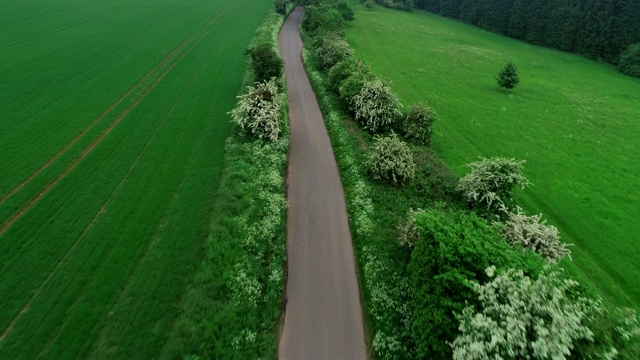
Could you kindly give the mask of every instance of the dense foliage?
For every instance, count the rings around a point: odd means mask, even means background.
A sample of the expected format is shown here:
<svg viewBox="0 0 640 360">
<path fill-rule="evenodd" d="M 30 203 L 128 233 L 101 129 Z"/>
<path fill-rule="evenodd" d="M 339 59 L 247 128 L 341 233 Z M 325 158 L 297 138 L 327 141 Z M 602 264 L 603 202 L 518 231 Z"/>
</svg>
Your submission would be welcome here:
<svg viewBox="0 0 640 360">
<path fill-rule="evenodd" d="M 405 137 L 415 143 L 421 145 L 430 145 L 433 131 L 433 122 L 437 119 L 435 111 L 428 107 L 421 104 L 411 105 L 404 120 L 402 128 Z"/>
<path fill-rule="evenodd" d="M 416 6 L 420 8 L 469 23 L 491 31 L 506 35 L 535 44 L 554 48 L 565 51 L 576 52 L 590 58 L 616 63 L 620 55 L 630 45 L 640 41 L 640 3 L 636 0 L 416 0 Z"/>
<path fill-rule="evenodd" d="M 569 255 L 570 257 L 570 251 L 565 244 L 560 241 L 557 228 L 552 225 L 547 225 L 545 220 L 541 220 L 542 215 L 537 215 L 530 216 L 526 215 L 520 207 L 516 206 L 516 211 L 508 214 L 508 218 L 505 220 L 502 232 L 508 243 L 514 246 L 520 246 L 535 252 L 539 254 L 550 262 L 554 263 Z"/>
<path fill-rule="evenodd" d="M 319 64 L 324 70 L 330 69 L 339 62 L 345 59 L 349 58 L 353 55 L 353 51 L 345 40 L 334 34 L 323 36 L 319 44 L 316 49 L 316 52 Z"/>
<path fill-rule="evenodd" d="M 301 26 L 306 31 L 311 33 L 314 32 L 328 32 L 341 33 L 346 25 L 346 21 L 345 19 L 336 7 L 323 4 L 319 6 L 305 6 L 305 15 Z"/>
<path fill-rule="evenodd" d="M 283 72 L 283 61 L 279 55 L 270 43 L 265 42 L 248 49 L 247 53 L 250 55 L 252 68 L 254 73 L 255 81 L 260 82 L 267 81 L 272 78 L 277 78 L 281 76 Z"/>
<path fill-rule="evenodd" d="M 507 91 L 514 88 L 518 85 L 519 81 L 519 77 L 516 69 L 513 63 L 509 62 L 499 73 L 496 79 L 498 86 L 503 88 Z"/>
<path fill-rule="evenodd" d="M 511 269 L 496 275 L 496 268 L 492 266 L 485 270 L 491 280 L 484 284 L 471 282 L 480 302 L 477 307 L 469 306 L 456 316 L 460 322 L 459 329 L 460 333 L 452 344 L 454 360 L 509 359 L 564 359 L 571 356 L 579 340 L 593 340 L 593 332 L 586 326 L 587 320 L 597 314 L 600 305 L 592 299 L 575 294 L 575 288 L 579 286 L 577 282 L 563 277 L 559 268 L 553 267 L 546 267 L 537 279 L 531 279 L 521 271 Z"/>
<path fill-rule="evenodd" d="M 542 268 L 544 262 L 536 253 L 513 250 L 504 240 L 497 226 L 492 226 L 473 213 L 458 211 L 445 212 L 434 210 L 428 210 L 414 216 L 420 233 L 420 239 L 413 250 L 409 267 L 411 284 L 413 321 L 412 328 L 417 353 L 421 359 L 442 359 L 451 358 L 453 352 L 447 342 L 452 342 L 460 333 L 458 327 L 459 323 L 453 314 L 462 312 L 467 306 L 477 304 L 478 300 L 471 281 L 486 283 L 489 279 L 485 271 L 491 264 L 500 269 L 514 268 L 523 270 L 530 275 L 537 275 Z"/>
<path fill-rule="evenodd" d="M 640 78 L 640 42 L 630 46 L 621 56 L 618 64 L 620 71 L 628 75 Z"/>
<path fill-rule="evenodd" d="M 340 87 L 346 79 L 357 74 L 370 74 L 370 72 L 366 66 L 362 61 L 351 58 L 347 58 L 334 65 L 328 73 L 328 89 L 336 93 L 339 93 Z M 357 94 L 359 90 L 354 91 L 353 95 Z M 348 104 L 351 98 L 349 98 L 346 104 Z"/>
<path fill-rule="evenodd" d="M 259 139 L 263 140 L 276 141 L 281 131 L 281 100 L 278 96 L 278 86 L 275 78 L 261 83 L 256 83 L 254 87 L 248 85 L 246 93 L 237 97 L 239 99 L 238 104 L 230 113 L 233 121 L 248 133 Z"/>
<path fill-rule="evenodd" d="M 396 95 L 380 79 L 365 82 L 360 90 L 351 100 L 351 104 L 356 120 L 367 130 L 374 133 L 397 121 L 402 115 L 401 109 L 402 105 Z"/>
<path fill-rule="evenodd" d="M 529 183 L 522 173 L 522 166 L 525 161 L 516 161 L 515 159 L 501 158 L 484 159 L 466 165 L 472 172 L 459 180 L 458 189 L 470 205 L 481 210 L 487 210 L 492 213 L 496 214 L 500 214 L 502 207 L 510 208 L 512 201 L 512 196 L 511 191 L 517 186 L 526 187 Z"/>
<path fill-rule="evenodd" d="M 393 132 L 391 135 L 382 137 L 377 135 L 371 156 L 369 160 L 369 168 L 374 178 L 392 182 L 394 184 L 401 184 L 411 180 L 415 175 L 415 164 L 413 160 L 410 148 Z"/>
</svg>

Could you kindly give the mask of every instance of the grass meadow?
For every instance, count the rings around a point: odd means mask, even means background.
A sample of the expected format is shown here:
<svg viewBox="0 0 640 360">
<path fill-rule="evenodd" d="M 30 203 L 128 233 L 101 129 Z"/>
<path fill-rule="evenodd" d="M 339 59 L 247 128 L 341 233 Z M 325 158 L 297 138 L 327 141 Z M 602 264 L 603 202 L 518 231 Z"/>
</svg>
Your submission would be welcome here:
<svg viewBox="0 0 640 360">
<path fill-rule="evenodd" d="M 640 153 L 637 140 L 640 134 L 640 81 L 621 74 L 613 66 L 588 60 L 576 55 L 533 46 L 461 23 L 424 12 L 407 13 L 377 7 L 370 12 L 358 5 L 355 20 L 348 28 L 346 36 L 358 58 L 362 59 L 380 76 L 390 82 L 405 106 L 421 101 L 435 109 L 441 119 L 435 124 L 434 149 L 460 175 L 466 174 L 464 164 L 483 157 L 502 156 L 527 160 L 524 171 L 533 186 L 516 193 L 517 201 L 530 213 L 543 213 L 548 222 L 558 227 L 565 242 L 572 243 L 572 261 L 562 261 L 565 268 L 593 284 L 609 304 L 640 308 L 640 264 L 637 243 L 640 230 L 640 169 L 637 165 Z M 520 85 L 508 94 L 496 86 L 495 75 L 509 61 L 514 61 L 520 76 Z"/>
<path fill-rule="evenodd" d="M 245 63 L 243 52 L 257 27 L 274 4 L 269 1 L 141 0 L 85 1 L 6 0 L 0 8 L 0 228 L 0 358 L 155 358 L 166 341 L 185 289 L 201 262 L 224 160 L 224 143 L 229 131 L 229 115 L 242 84 Z"/>
</svg>

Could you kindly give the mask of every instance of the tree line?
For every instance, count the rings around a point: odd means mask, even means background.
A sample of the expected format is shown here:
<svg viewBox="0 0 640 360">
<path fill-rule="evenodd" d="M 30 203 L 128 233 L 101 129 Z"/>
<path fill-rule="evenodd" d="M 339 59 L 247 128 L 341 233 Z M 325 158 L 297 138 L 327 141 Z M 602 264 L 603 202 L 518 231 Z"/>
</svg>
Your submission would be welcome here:
<svg viewBox="0 0 640 360">
<path fill-rule="evenodd" d="M 451 18 L 458 19 L 490 31 L 502 34 L 534 44 L 580 54 L 588 58 L 617 64 L 621 54 L 633 44 L 640 41 L 640 0 L 415 0 L 416 7 Z"/>
</svg>

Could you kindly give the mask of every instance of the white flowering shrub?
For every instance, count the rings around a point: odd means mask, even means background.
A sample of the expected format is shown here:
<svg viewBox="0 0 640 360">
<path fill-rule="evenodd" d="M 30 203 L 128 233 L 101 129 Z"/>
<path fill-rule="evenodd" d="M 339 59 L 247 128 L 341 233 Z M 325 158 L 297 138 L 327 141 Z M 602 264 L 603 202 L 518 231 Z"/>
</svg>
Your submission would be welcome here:
<svg viewBox="0 0 640 360">
<path fill-rule="evenodd" d="M 361 124 L 366 129 L 373 133 L 393 123 L 402 116 L 401 110 L 402 106 L 396 95 L 380 79 L 370 81 L 366 81 L 357 94 L 351 98 L 351 104 L 355 116 L 355 120 Z"/>
<path fill-rule="evenodd" d="M 487 268 L 487 275 L 494 280 L 482 285 L 475 283 L 473 285 L 481 303 L 479 311 L 470 306 L 458 314 L 460 335 L 452 342 L 453 360 L 495 359 L 569 359 L 577 341 L 593 339 L 593 333 L 585 324 L 588 318 L 597 312 L 600 306 L 596 301 L 583 297 L 569 295 L 579 283 L 561 277 L 561 270 L 547 266 L 535 281 L 524 275 L 522 271 L 509 270 L 496 276 L 494 266 Z"/>
<path fill-rule="evenodd" d="M 246 94 L 238 96 L 238 104 L 230 113 L 233 121 L 244 130 L 261 140 L 276 141 L 281 131 L 280 127 L 281 123 L 280 112 L 281 114 L 281 100 L 278 95 L 278 86 L 274 77 L 271 80 L 260 83 L 256 83 L 255 86 L 248 86 Z"/>
<path fill-rule="evenodd" d="M 324 38 L 316 49 L 316 54 L 320 65 L 323 69 L 327 70 L 331 68 L 339 62 L 354 55 L 353 51 L 345 40 L 337 36 L 328 36 Z"/>
<path fill-rule="evenodd" d="M 546 220 L 542 220 L 542 215 L 527 216 L 520 207 L 516 206 L 516 211 L 509 213 L 503 227 L 502 232 L 508 243 L 514 246 L 518 245 L 537 253 L 550 262 L 554 263 L 571 254 L 566 244 L 562 243 L 558 233 L 558 229 L 554 226 L 546 224 Z"/>
<path fill-rule="evenodd" d="M 465 166 L 471 170 L 471 173 L 460 179 L 457 189 L 469 203 L 476 207 L 486 207 L 487 210 L 498 213 L 501 208 L 510 205 L 512 201 L 511 191 L 517 186 L 523 188 L 530 184 L 522 173 L 522 167 L 525 161 L 517 161 L 514 159 L 496 157 L 488 159 L 484 158 L 480 161 L 471 163 Z"/>
<path fill-rule="evenodd" d="M 403 129 L 405 137 L 417 144 L 430 146 L 431 140 L 433 123 L 436 119 L 436 113 L 430 108 L 421 104 L 417 104 L 410 107 L 406 117 L 404 118 Z"/>
<path fill-rule="evenodd" d="M 396 134 L 392 133 L 391 135 L 386 137 L 376 136 L 373 151 L 369 161 L 369 168 L 375 179 L 380 179 L 393 182 L 394 184 L 403 183 L 411 180 L 415 175 L 416 168 L 410 149 Z"/>
<path fill-rule="evenodd" d="M 423 214 L 425 210 L 419 209 L 410 209 L 407 215 L 407 219 L 399 224 L 397 228 L 398 234 L 398 240 L 400 243 L 402 245 L 412 249 L 420 238 L 419 231 L 415 219 L 415 214 Z"/>
</svg>

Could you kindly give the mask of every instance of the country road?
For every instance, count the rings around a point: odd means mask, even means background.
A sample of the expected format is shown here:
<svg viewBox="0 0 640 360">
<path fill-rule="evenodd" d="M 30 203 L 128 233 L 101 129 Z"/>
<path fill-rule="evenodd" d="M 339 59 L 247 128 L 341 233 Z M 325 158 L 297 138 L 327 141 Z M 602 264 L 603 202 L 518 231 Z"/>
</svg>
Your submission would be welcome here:
<svg viewBox="0 0 640 360">
<path fill-rule="evenodd" d="M 290 110 L 290 142 L 288 176 L 287 250 L 288 258 L 287 300 L 283 328 L 279 344 L 279 359 L 367 359 L 362 315 L 352 242 L 348 223 L 344 193 L 335 159 L 322 115 L 300 58 L 302 46 L 299 30 L 304 10 L 298 6 L 285 22 L 278 39 L 281 54 L 284 59 Z"/>
</svg>

